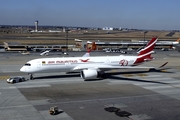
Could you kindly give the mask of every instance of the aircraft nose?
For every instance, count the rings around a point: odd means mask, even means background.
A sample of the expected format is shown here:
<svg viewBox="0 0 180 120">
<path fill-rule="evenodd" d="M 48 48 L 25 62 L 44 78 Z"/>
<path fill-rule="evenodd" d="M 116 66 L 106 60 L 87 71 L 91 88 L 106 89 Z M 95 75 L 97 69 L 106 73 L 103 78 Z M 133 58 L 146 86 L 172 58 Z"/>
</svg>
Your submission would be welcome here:
<svg viewBox="0 0 180 120">
<path fill-rule="evenodd" d="M 25 67 L 23 67 L 19 70 L 22 72 L 26 72 L 26 71 Z"/>
</svg>

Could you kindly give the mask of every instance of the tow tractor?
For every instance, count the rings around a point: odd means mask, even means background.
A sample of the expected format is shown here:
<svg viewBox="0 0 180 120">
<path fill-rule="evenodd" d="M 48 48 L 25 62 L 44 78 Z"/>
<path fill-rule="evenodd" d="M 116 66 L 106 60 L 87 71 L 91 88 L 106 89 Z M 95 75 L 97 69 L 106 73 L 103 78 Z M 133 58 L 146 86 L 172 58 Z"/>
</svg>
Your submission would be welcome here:
<svg viewBox="0 0 180 120">
<path fill-rule="evenodd" d="M 56 115 L 62 112 L 63 111 L 59 111 L 59 108 L 56 106 L 52 107 L 51 107 L 49 111 L 50 114 L 52 115 Z"/>
</svg>

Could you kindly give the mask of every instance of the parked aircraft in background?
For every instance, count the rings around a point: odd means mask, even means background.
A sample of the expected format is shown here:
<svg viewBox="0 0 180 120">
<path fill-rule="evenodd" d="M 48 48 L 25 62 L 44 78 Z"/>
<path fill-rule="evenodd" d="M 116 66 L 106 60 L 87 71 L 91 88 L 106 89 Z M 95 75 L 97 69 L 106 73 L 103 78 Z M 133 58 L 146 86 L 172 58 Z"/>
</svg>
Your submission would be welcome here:
<svg viewBox="0 0 180 120">
<path fill-rule="evenodd" d="M 122 50 L 119 48 L 105 48 L 107 49 L 102 49 L 106 52 L 110 52 L 117 53 L 126 54 L 127 52 Z"/>
<path fill-rule="evenodd" d="M 28 51 L 19 51 L 19 53 L 21 53 L 23 55 L 28 55 L 32 54 Z"/>
<path fill-rule="evenodd" d="M 179 38 L 175 41 L 159 41 L 155 44 L 158 45 L 162 45 L 166 44 L 171 45 L 175 45 L 179 44 L 180 40 L 180 38 Z M 145 43 L 143 42 L 147 43 L 149 41 L 137 41 L 140 43 Z"/>
<path fill-rule="evenodd" d="M 42 56 L 44 55 L 47 56 L 50 51 L 51 50 L 47 50 L 39 54 Z"/>
<path fill-rule="evenodd" d="M 81 78 L 85 80 L 92 79 L 96 79 L 103 78 L 105 73 L 103 72 L 105 71 L 113 69 L 130 69 L 130 70 L 134 68 L 136 69 L 141 68 L 155 68 L 153 67 L 146 67 L 136 66 L 144 62 L 153 60 L 154 59 L 151 55 L 158 38 L 155 37 L 154 36 L 146 46 L 145 48 L 140 50 L 138 55 L 136 56 L 122 56 L 124 55 L 116 56 L 102 56 L 90 57 L 89 52 L 84 55 L 85 56 L 79 57 L 75 57 L 55 58 L 45 58 L 35 59 L 28 62 L 20 69 L 21 72 L 25 72 L 29 74 L 30 75 L 30 79 L 33 79 L 33 74 L 37 73 L 64 72 L 80 72 L 80 74 Z M 165 63 L 165 64 L 160 67 L 162 67 L 168 63 Z"/>
</svg>

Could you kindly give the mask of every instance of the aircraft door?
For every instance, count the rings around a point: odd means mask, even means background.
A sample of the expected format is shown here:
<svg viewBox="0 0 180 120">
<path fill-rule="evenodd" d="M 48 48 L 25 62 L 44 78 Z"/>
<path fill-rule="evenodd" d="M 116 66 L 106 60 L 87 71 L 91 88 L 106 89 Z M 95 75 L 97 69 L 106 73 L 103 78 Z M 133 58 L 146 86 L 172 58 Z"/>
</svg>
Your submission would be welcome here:
<svg viewBox="0 0 180 120">
<path fill-rule="evenodd" d="M 41 66 L 41 62 L 39 61 L 37 61 L 37 67 L 40 68 Z"/>
</svg>

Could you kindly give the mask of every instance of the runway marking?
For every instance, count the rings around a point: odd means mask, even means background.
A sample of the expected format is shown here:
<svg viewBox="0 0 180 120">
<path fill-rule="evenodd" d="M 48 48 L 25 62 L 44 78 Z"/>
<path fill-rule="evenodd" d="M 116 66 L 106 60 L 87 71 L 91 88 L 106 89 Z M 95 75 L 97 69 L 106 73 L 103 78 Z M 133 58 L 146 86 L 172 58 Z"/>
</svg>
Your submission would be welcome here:
<svg viewBox="0 0 180 120">
<path fill-rule="evenodd" d="M 40 113 L 44 118 L 54 120 L 54 119 L 59 120 L 74 120 L 70 117 L 72 116 L 70 116 L 65 112 L 63 112 L 54 116 L 51 115 L 50 117 L 49 112 L 48 114 L 47 110 L 43 111 L 39 111 Z M 61 109 L 59 109 L 59 111 L 64 111 Z"/>
<path fill-rule="evenodd" d="M 50 84 L 58 82 L 59 83 L 71 83 L 84 82 L 83 79 L 75 79 L 77 80 L 67 78 L 65 79 L 58 80 L 60 79 L 48 80 L 48 79 L 44 81 L 39 80 L 37 81 L 28 81 L 23 83 L 22 81 L 22 84 L 27 84 L 25 83 L 32 84 L 39 84 L 43 83 L 41 84 L 46 83 L 48 84 L 49 82 Z"/>
<path fill-rule="evenodd" d="M 153 78 L 156 77 L 154 78 L 158 77 L 162 77 L 162 75 L 148 75 L 150 76 L 145 76 L 148 77 Z"/>
<path fill-rule="evenodd" d="M 145 114 L 142 114 L 138 115 L 133 115 L 128 117 L 134 120 L 146 120 L 151 119 L 153 118 Z"/>
<path fill-rule="evenodd" d="M 179 97 L 180 89 L 180 80 L 175 79 L 168 77 L 158 76 L 154 77 L 156 76 L 151 77 L 153 76 L 147 76 L 149 80 L 153 78 L 153 82 L 159 82 L 164 83 L 166 84 L 150 83 L 137 83 L 135 82 L 131 84 L 133 84 L 143 88 L 149 90 L 153 91 L 162 95 L 165 95 L 175 99 L 180 100 L 180 95 Z"/>
<path fill-rule="evenodd" d="M 123 74 L 123 76 L 128 77 L 133 77 L 135 75 L 129 74 Z"/>
<path fill-rule="evenodd" d="M 19 106 L 10 106 L 4 107 L 0 107 L 0 109 L 5 109 L 8 108 L 6 109 L 11 108 L 16 108 L 25 107 L 29 107 L 33 105 L 21 105 Z"/>
<path fill-rule="evenodd" d="M 154 90 L 151 90 L 161 94 L 168 94 L 168 95 L 172 93 L 172 94 L 179 94 L 180 93 L 180 89 L 173 89 L 173 88 L 172 89 L 158 89 L 157 91 L 155 88 Z M 169 93 L 169 94 L 168 93 Z"/>
<path fill-rule="evenodd" d="M 60 102 L 52 103 L 48 103 L 52 105 L 55 104 L 63 104 L 76 103 L 87 102 L 91 102 L 98 101 L 96 102 L 103 101 L 111 100 L 122 99 L 126 99 L 133 98 L 131 99 L 136 98 L 146 97 L 159 96 L 163 96 L 160 94 L 153 94 L 149 95 L 145 95 L 133 96 L 122 97 L 108 98 L 98 99 L 84 100 L 70 101 Z"/>
<path fill-rule="evenodd" d="M 180 70 L 180 67 L 177 67 L 177 70 Z"/>
<path fill-rule="evenodd" d="M 108 73 L 116 73 L 118 71 L 114 69 L 107 72 Z"/>
<path fill-rule="evenodd" d="M 159 70 L 162 72 L 167 72 L 167 70 Z"/>
<path fill-rule="evenodd" d="M 147 74 L 143 74 L 142 73 L 138 74 L 122 74 L 123 76 L 128 77 L 141 76 L 141 77 L 145 76 L 149 76 Z"/>
<path fill-rule="evenodd" d="M 151 89 L 149 90 L 157 89 L 168 88 L 172 88 L 172 86 L 162 85 L 163 86 L 156 85 L 158 86 L 147 86 L 142 88 Z"/>
<path fill-rule="evenodd" d="M 28 88 L 41 87 L 51 87 L 51 85 L 28 85 L 26 86 L 16 86 L 16 88 Z"/>
<path fill-rule="evenodd" d="M 137 74 L 137 76 L 147 76 L 147 74 L 144 74 L 140 73 L 142 74 Z"/>
<path fill-rule="evenodd" d="M 11 76 L 0 76 L 0 80 L 5 80 L 9 78 Z"/>
</svg>

